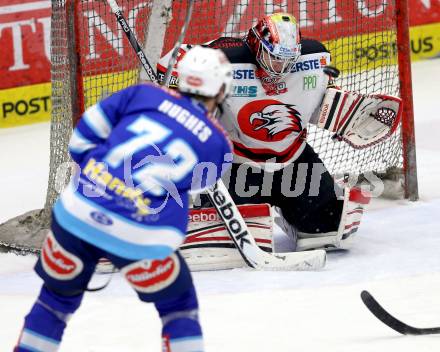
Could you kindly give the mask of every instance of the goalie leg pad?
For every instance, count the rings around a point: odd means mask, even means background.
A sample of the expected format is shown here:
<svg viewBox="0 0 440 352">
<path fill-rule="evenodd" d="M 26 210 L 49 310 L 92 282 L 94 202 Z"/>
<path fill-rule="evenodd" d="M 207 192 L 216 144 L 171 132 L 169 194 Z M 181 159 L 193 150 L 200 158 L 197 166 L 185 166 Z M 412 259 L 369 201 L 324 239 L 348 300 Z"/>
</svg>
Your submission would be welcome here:
<svg viewBox="0 0 440 352">
<path fill-rule="evenodd" d="M 293 246 L 292 251 L 297 251 L 298 233 L 298 231 L 296 227 L 288 222 L 284 216 L 282 211 L 280 208 L 276 208 L 279 215 L 278 217 L 275 217 L 275 222 L 284 232 L 290 239 L 292 242 Z"/>
<path fill-rule="evenodd" d="M 310 233 L 298 232 L 297 251 L 301 251 L 313 249 L 324 249 L 328 250 L 335 249 L 348 249 L 350 246 L 354 237 L 353 235 L 357 232 L 360 223 L 364 208 L 364 206 L 368 204 L 371 198 L 370 194 L 357 187 L 350 188 L 346 187 L 344 194 L 344 203 L 342 211 L 341 220 L 337 231 L 324 233 Z"/>
<path fill-rule="evenodd" d="M 188 228 L 186 238 L 180 248 L 180 252 L 185 259 L 191 271 L 214 270 L 230 269 L 241 267 L 245 267 L 246 265 L 229 235 L 215 208 L 204 208 L 200 209 L 190 209 Z M 273 223 L 271 207 L 267 204 L 246 204 L 238 206 L 239 210 L 258 245 L 262 250 L 269 252 L 273 252 Z"/>
</svg>

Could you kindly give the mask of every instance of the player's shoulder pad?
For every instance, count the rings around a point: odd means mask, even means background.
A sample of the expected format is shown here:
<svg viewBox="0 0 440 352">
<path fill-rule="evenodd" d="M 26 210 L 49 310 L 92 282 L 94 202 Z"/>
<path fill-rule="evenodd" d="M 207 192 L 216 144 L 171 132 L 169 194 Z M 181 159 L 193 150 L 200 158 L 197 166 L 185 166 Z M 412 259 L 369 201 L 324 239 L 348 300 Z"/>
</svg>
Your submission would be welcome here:
<svg viewBox="0 0 440 352">
<path fill-rule="evenodd" d="M 242 38 L 226 37 L 221 37 L 213 41 L 208 44 L 209 47 L 222 50 L 232 64 L 237 63 L 246 63 L 257 64 L 254 56 L 247 45 Z"/>
<path fill-rule="evenodd" d="M 329 52 L 326 47 L 322 43 L 317 40 L 311 39 L 302 39 L 301 42 L 301 54 L 303 55 L 312 54 L 316 53 Z"/>
</svg>

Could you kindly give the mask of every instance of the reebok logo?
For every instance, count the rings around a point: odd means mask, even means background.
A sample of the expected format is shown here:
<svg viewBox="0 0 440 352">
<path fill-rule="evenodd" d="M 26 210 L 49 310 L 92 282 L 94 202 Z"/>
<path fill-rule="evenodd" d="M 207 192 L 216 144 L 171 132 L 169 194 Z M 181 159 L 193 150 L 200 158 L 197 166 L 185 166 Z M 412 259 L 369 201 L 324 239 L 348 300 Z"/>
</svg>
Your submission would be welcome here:
<svg viewBox="0 0 440 352">
<path fill-rule="evenodd" d="M 238 211 L 237 207 L 232 205 L 232 203 L 226 203 L 226 198 L 224 194 L 219 190 L 216 183 L 213 188 L 213 200 L 219 210 L 220 215 L 225 222 L 227 228 L 229 233 L 234 237 L 234 241 L 238 244 L 240 248 L 244 248 L 244 243 L 251 244 L 248 238 L 249 234 L 245 229 L 244 231 L 237 217 L 237 213 Z"/>
<path fill-rule="evenodd" d="M 202 213 L 204 212 L 197 214 L 190 214 L 189 217 L 189 221 L 192 222 L 200 222 L 215 221 L 219 221 L 220 219 L 216 213 Z"/>
</svg>

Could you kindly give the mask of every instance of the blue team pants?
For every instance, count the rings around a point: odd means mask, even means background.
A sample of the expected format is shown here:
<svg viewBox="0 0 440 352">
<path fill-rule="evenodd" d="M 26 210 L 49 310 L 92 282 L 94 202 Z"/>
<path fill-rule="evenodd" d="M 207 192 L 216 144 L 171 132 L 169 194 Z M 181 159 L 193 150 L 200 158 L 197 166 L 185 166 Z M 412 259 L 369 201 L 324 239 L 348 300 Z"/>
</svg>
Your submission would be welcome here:
<svg viewBox="0 0 440 352">
<path fill-rule="evenodd" d="M 163 260 L 137 261 L 125 259 L 106 252 L 76 237 L 57 223 L 54 216 L 51 230 L 44 243 L 34 271 L 45 281 L 38 297 L 30 312 L 25 318 L 25 323 L 15 351 L 37 351 L 48 352 L 57 351 L 69 318 L 80 305 L 84 293 L 100 258 L 108 258 L 136 291 L 140 300 L 154 303 L 162 320 L 163 351 L 182 352 L 203 351 L 203 342 L 201 329 L 198 319 L 198 303 L 190 272 L 179 252 L 174 253 Z"/>
</svg>

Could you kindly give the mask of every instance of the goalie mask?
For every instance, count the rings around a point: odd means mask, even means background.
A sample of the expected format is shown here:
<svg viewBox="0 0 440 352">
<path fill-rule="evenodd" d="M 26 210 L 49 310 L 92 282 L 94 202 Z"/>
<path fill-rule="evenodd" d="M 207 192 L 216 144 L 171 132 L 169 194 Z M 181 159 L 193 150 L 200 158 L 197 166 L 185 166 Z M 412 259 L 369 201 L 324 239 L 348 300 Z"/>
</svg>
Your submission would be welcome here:
<svg viewBox="0 0 440 352">
<path fill-rule="evenodd" d="M 179 82 L 178 86 L 181 92 L 212 98 L 218 95 L 224 85 L 223 93 L 218 97 L 217 102 L 221 103 L 230 92 L 232 83 L 232 66 L 227 58 L 221 50 L 198 46 L 195 46 L 186 53 L 178 65 Z"/>
<path fill-rule="evenodd" d="M 296 19 L 292 15 L 285 13 L 277 13 L 263 17 L 253 28 L 252 26 L 245 40 L 249 47 L 255 55 L 257 63 L 272 77 L 279 78 L 290 72 L 294 64 L 298 59 L 301 54 L 301 49 L 299 29 Z"/>
</svg>

